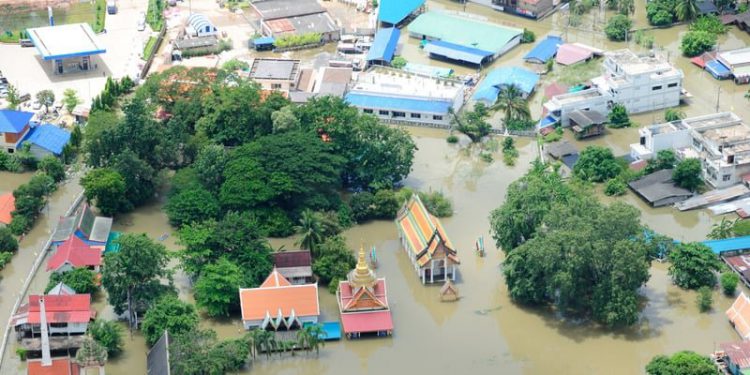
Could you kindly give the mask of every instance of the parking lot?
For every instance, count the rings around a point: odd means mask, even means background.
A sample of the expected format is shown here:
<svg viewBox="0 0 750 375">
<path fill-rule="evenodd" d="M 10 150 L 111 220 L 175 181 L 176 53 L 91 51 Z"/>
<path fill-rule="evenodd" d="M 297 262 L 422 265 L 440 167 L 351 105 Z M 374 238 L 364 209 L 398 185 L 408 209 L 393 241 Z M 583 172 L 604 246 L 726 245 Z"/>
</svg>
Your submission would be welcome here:
<svg viewBox="0 0 750 375">
<path fill-rule="evenodd" d="M 39 90 L 52 89 L 57 99 L 61 98 L 64 90 L 68 88 L 74 88 L 80 97 L 86 104 L 103 89 L 107 76 L 118 78 L 128 75 L 134 76 L 142 64 L 139 56 L 149 35 L 149 31 L 137 31 L 137 22 L 140 12 L 146 12 L 147 2 L 134 0 L 118 0 L 118 14 L 106 16 L 106 32 L 98 35 L 99 42 L 106 49 L 106 53 L 92 57 L 91 63 L 96 69 L 86 72 L 79 72 L 57 75 L 52 73 L 52 64 L 48 61 L 43 61 L 35 48 L 23 48 L 16 44 L 0 44 L 0 70 L 10 83 L 17 87 L 21 93 L 28 93 L 33 97 Z M 25 103 L 25 110 L 30 103 Z"/>
</svg>

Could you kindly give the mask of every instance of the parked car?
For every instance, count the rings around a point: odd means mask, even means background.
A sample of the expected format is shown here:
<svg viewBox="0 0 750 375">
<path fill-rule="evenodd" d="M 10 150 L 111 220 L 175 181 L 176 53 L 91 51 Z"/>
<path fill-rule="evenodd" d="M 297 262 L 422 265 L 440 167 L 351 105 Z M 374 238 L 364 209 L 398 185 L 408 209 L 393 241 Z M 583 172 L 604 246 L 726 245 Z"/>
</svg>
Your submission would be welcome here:
<svg viewBox="0 0 750 375">
<path fill-rule="evenodd" d="M 117 13 L 117 6 L 115 0 L 109 0 L 107 3 L 107 13 L 111 15 L 113 15 Z"/>
<path fill-rule="evenodd" d="M 19 42 L 20 46 L 23 47 L 34 47 L 34 43 L 29 39 L 20 39 Z"/>
<path fill-rule="evenodd" d="M 39 102 L 35 100 L 32 104 L 31 107 L 34 111 L 40 110 L 42 106 Z"/>
<path fill-rule="evenodd" d="M 172 7 L 176 6 L 177 2 L 176 0 L 169 0 L 168 2 L 169 6 L 173 6 Z"/>
<path fill-rule="evenodd" d="M 137 28 L 138 31 L 144 31 L 146 27 L 146 17 L 144 13 L 142 12 L 141 12 L 138 19 Z"/>
<path fill-rule="evenodd" d="M 19 95 L 19 100 L 20 102 L 24 102 L 29 100 L 31 99 L 31 95 L 27 92 L 25 92 L 20 94 Z"/>
</svg>

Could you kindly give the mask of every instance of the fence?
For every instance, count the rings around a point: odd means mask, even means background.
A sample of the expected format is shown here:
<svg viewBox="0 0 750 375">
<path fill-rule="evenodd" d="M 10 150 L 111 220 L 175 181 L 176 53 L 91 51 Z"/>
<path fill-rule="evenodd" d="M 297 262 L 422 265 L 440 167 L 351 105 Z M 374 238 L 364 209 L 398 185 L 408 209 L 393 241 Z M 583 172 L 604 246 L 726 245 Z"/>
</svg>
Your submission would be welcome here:
<svg viewBox="0 0 750 375">
<path fill-rule="evenodd" d="M 0 345 L 0 365 L 5 357 L 5 353 L 11 329 L 11 324 L 14 313 L 15 314 L 27 292 L 31 282 L 34 276 L 37 272 L 46 255 L 48 250 L 52 243 L 53 232 L 43 246 L 24 282 L 10 315 L 4 331 L 2 345 Z M 81 203 L 84 197 L 84 191 L 80 192 L 66 212 L 64 216 L 70 216 L 78 207 Z"/>
<path fill-rule="evenodd" d="M 156 55 L 156 53 L 159 49 L 162 43 L 165 36 L 167 30 L 166 26 L 162 26 L 162 28 L 152 49 L 151 50 L 150 56 L 148 56 L 146 62 L 143 67 L 140 73 L 140 78 L 145 79 Z"/>
</svg>

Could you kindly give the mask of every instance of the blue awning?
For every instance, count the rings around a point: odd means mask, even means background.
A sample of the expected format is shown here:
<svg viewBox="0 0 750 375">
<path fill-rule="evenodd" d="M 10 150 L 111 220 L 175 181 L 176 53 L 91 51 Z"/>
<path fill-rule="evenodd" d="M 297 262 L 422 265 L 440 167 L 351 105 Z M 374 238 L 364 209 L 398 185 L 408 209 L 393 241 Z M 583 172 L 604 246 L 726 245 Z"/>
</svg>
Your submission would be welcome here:
<svg viewBox="0 0 750 375">
<path fill-rule="evenodd" d="M 273 44 L 274 42 L 274 38 L 272 37 L 262 37 L 260 38 L 254 39 L 253 44 L 256 45 L 266 45 Z"/>
<path fill-rule="evenodd" d="M 414 113 L 431 113 L 441 115 L 447 114 L 449 109 L 452 105 L 450 101 L 432 100 L 427 100 L 411 98 L 387 96 L 383 96 L 375 94 L 354 93 L 350 93 L 345 96 L 345 101 L 354 106 L 359 108 L 391 110 Z"/>
<path fill-rule="evenodd" d="M 401 22 L 411 14 L 418 8 L 424 4 L 425 0 L 382 0 L 379 5 L 379 10 L 378 17 L 379 21 L 395 25 Z"/>
<path fill-rule="evenodd" d="M 385 28 L 379 30 L 376 34 L 371 48 L 368 53 L 366 60 L 369 61 L 383 61 L 388 63 L 392 60 L 395 53 L 400 35 L 400 30 L 396 28 Z"/>
<path fill-rule="evenodd" d="M 539 43 L 528 53 L 523 58 L 528 62 L 546 63 L 550 59 L 555 56 L 560 45 L 562 45 L 563 41 L 561 37 L 551 35 Z"/>
<path fill-rule="evenodd" d="M 721 79 L 728 78 L 731 74 L 730 69 L 717 60 L 713 60 L 706 63 L 706 67 L 705 68 L 713 77 L 717 79 Z"/>
<path fill-rule="evenodd" d="M 482 63 L 485 58 L 493 55 L 492 52 L 470 47 L 460 45 L 443 41 L 431 41 L 424 46 L 424 48 L 429 54 L 458 61 L 462 61 L 478 65 Z"/>
<path fill-rule="evenodd" d="M 719 254 L 725 252 L 746 250 L 750 249 L 750 236 L 743 236 L 745 237 L 730 238 L 726 239 L 714 240 L 703 241 L 702 243 L 710 248 L 714 253 Z"/>
</svg>

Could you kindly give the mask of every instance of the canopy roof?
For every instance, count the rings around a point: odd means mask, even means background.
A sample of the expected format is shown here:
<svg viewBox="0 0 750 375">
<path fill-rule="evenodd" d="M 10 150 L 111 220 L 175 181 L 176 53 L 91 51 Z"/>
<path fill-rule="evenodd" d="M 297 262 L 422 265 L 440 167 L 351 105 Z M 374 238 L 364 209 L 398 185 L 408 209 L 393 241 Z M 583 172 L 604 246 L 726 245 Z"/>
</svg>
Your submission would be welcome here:
<svg viewBox="0 0 750 375">
<path fill-rule="evenodd" d="M 484 59 L 493 55 L 493 52 L 483 50 L 443 41 L 433 41 L 426 44 L 424 48 L 428 53 L 453 60 L 466 62 L 478 65 L 483 63 Z"/>
<path fill-rule="evenodd" d="M 93 55 L 98 54 L 105 53 L 106 49 L 101 45 L 89 24 L 85 23 L 78 23 L 55 26 L 51 26 L 27 29 L 29 36 L 44 60 L 53 60 Z"/>
<path fill-rule="evenodd" d="M 529 52 L 523 58 L 528 62 L 545 63 L 553 57 L 554 57 L 563 41 L 561 37 L 552 35 L 550 35 L 540 42 Z"/>
<path fill-rule="evenodd" d="M 379 5 L 378 21 L 379 21 L 391 24 L 398 24 L 410 15 L 418 8 L 424 4 L 426 0 L 382 0 Z"/>
<path fill-rule="evenodd" d="M 372 61 L 376 60 L 388 62 L 388 63 L 392 60 L 395 53 L 400 35 L 400 30 L 394 27 L 395 28 L 386 28 L 380 29 L 376 34 L 372 46 L 367 55 L 367 61 Z"/>
<path fill-rule="evenodd" d="M 408 27 L 410 34 L 423 35 L 431 39 L 439 40 L 467 47 L 471 47 L 494 53 L 499 53 L 515 38 L 520 36 L 523 31 L 516 28 L 512 28 L 437 11 L 430 11 L 419 15 Z"/>
</svg>

